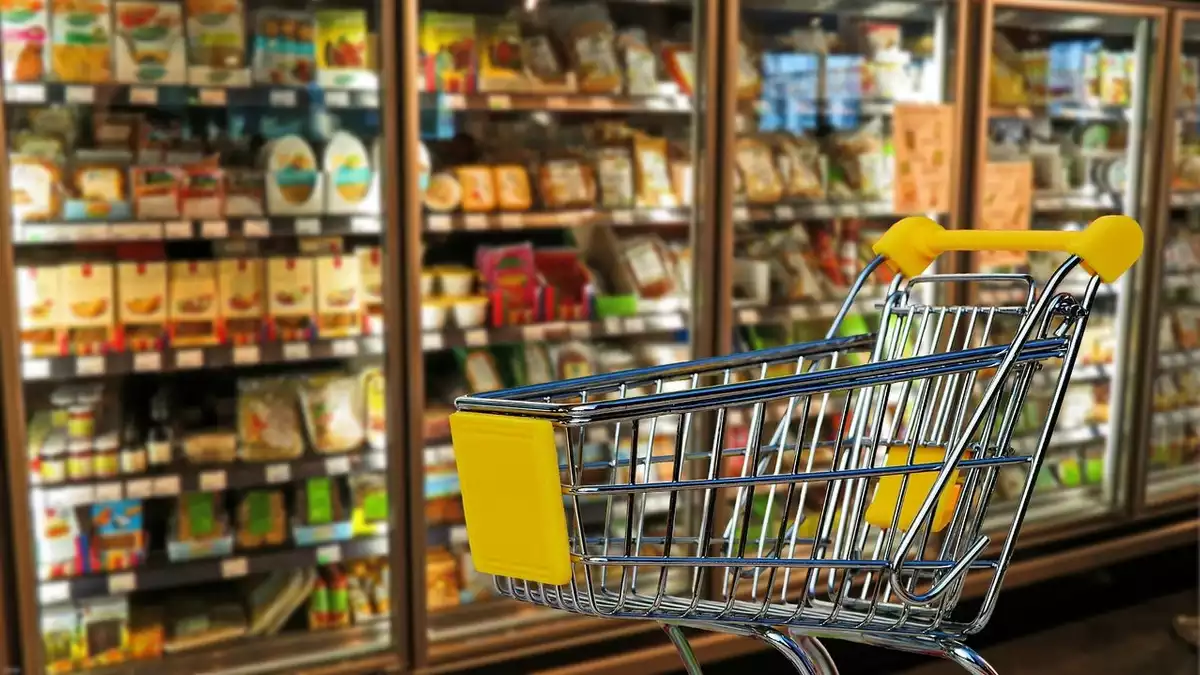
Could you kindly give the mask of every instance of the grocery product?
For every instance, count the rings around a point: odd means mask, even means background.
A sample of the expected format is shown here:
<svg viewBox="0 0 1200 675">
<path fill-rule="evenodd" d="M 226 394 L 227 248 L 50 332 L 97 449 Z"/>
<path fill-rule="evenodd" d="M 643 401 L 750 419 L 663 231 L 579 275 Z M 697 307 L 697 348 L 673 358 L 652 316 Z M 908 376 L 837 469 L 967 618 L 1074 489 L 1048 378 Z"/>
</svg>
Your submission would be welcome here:
<svg viewBox="0 0 1200 675">
<path fill-rule="evenodd" d="M 299 607 L 304 604 L 310 594 L 318 576 L 314 570 L 308 569 L 275 571 L 256 582 L 250 582 L 245 593 L 249 623 L 248 634 L 252 636 L 277 634 L 284 624 Z"/>
<path fill-rule="evenodd" d="M 115 4 L 116 42 L 116 78 L 118 82 L 145 84 L 182 84 L 187 81 L 186 46 L 184 35 L 183 10 L 181 3 L 155 0 L 117 0 Z"/>
<path fill-rule="evenodd" d="M 462 187 L 457 179 L 452 174 L 445 172 L 440 172 L 432 175 L 424 195 L 424 203 L 428 209 L 439 212 L 448 212 L 458 209 L 462 201 L 463 193 Z"/>
<path fill-rule="evenodd" d="M 503 382 L 494 355 L 486 349 L 476 349 L 461 353 L 462 367 L 467 379 L 470 390 L 476 392 L 494 391 L 503 388 Z"/>
<path fill-rule="evenodd" d="M 129 199 L 126 170 L 123 166 L 104 162 L 77 162 L 69 175 L 67 196 L 63 204 L 63 217 L 68 220 L 87 220 L 126 219 L 131 217 L 132 211 Z"/>
<path fill-rule="evenodd" d="M 382 249 L 378 247 L 363 247 L 356 249 L 355 254 L 357 258 L 360 279 L 359 290 L 361 297 L 361 304 L 364 315 L 372 321 L 382 321 L 384 305 L 383 286 L 383 256 Z M 376 332 L 373 328 L 370 332 Z"/>
<path fill-rule="evenodd" d="M 784 187 L 777 172 L 770 147 L 759 138 L 743 137 L 737 140 L 736 151 L 736 164 L 745 186 L 747 199 L 754 203 L 774 203 L 782 199 Z"/>
<path fill-rule="evenodd" d="M 459 93 L 469 93 L 474 91 L 476 86 L 477 51 L 475 17 L 468 15 L 437 12 L 422 12 L 420 19 L 420 36 L 421 74 L 423 81 L 422 91 L 437 91 Z"/>
<path fill-rule="evenodd" d="M 539 193 L 542 201 L 547 208 L 556 209 L 581 208 L 592 205 L 595 200 L 595 182 L 590 168 L 579 159 L 571 156 L 546 159 L 539 168 Z"/>
<path fill-rule="evenodd" d="M 442 548 L 435 548 L 428 552 L 426 562 L 426 606 L 432 611 L 454 607 L 460 605 L 458 564 L 453 554 Z"/>
<path fill-rule="evenodd" d="M 45 80 L 47 56 L 46 42 L 50 32 L 50 17 L 47 3 L 42 0 L 13 0 L 7 4 L 0 18 L 0 40 L 3 44 L 4 81 L 9 82 L 39 82 Z"/>
<path fill-rule="evenodd" d="M 224 186 L 225 216 L 232 217 L 251 217 L 262 216 L 265 212 L 264 176 L 262 172 L 256 169 L 225 169 L 223 173 L 225 182 Z"/>
<path fill-rule="evenodd" d="M 318 336 L 325 338 L 351 336 L 361 333 L 362 323 L 359 262 L 357 257 L 336 254 L 317 258 L 314 263 L 316 271 L 316 325 Z"/>
<path fill-rule="evenodd" d="M 104 352 L 112 343 L 115 331 L 114 292 L 115 288 L 113 266 L 109 264 L 78 263 L 62 266 L 60 288 L 64 304 L 67 347 L 75 354 L 94 354 Z"/>
<path fill-rule="evenodd" d="M 634 138 L 634 161 L 637 190 L 637 206 L 646 208 L 674 207 L 678 205 L 671 181 L 667 153 L 667 140 L 659 138 L 653 138 L 639 135 Z"/>
<path fill-rule="evenodd" d="M 153 606 L 134 606 L 131 610 L 128 626 L 128 655 L 131 660 L 143 660 L 156 659 L 162 656 L 166 635 L 163 612 L 161 607 Z"/>
<path fill-rule="evenodd" d="M 376 188 L 375 174 L 377 167 L 368 153 L 366 145 L 357 137 L 345 131 L 339 131 L 334 133 L 325 146 L 323 164 L 327 183 L 326 208 L 329 213 L 340 214 L 379 213 L 381 203 Z"/>
<path fill-rule="evenodd" d="M 217 344 L 219 315 L 216 263 L 209 261 L 180 261 L 170 263 L 170 307 L 169 314 L 171 341 L 174 346 L 199 346 Z"/>
<path fill-rule="evenodd" d="M 112 63 L 113 30 L 112 23 L 112 6 L 110 0 L 95 0 L 85 3 L 67 2 L 51 3 L 50 29 L 52 74 L 59 81 L 73 83 L 106 83 L 113 80 Z"/>
<path fill-rule="evenodd" d="M 268 143 L 261 152 L 265 155 L 266 201 L 267 210 L 273 215 L 317 215 L 324 209 L 323 177 L 318 169 L 317 156 L 307 141 L 297 135 L 287 135 Z"/>
<path fill-rule="evenodd" d="M 596 169 L 600 193 L 601 206 L 610 209 L 632 208 L 635 204 L 635 190 L 634 165 L 629 148 L 621 146 L 600 148 L 597 152 Z"/>
<path fill-rule="evenodd" d="M 379 525 L 387 526 L 389 518 L 389 510 L 386 478 L 383 474 L 366 473 L 350 476 L 349 483 L 351 493 L 352 513 L 356 533 L 367 534 L 374 533 Z"/>
<path fill-rule="evenodd" d="M 126 349 L 137 351 L 161 349 L 165 336 L 168 319 L 167 303 L 168 291 L 167 264 L 159 262 L 126 262 L 118 264 L 117 277 L 117 296 L 120 301 L 118 316 L 121 337 Z"/>
<path fill-rule="evenodd" d="M 258 10 L 255 14 L 253 71 L 255 82 L 278 85 L 307 85 L 315 80 L 316 61 L 315 28 L 313 15 L 303 11 L 287 11 L 272 8 Z"/>
<path fill-rule="evenodd" d="M 146 538 L 144 527 L 143 506 L 141 500 L 125 500 L 95 503 L 88 508 L 91 536 L 88 542 L 88 569 L 93 572 L 125 570 L 140 565 L 145 556 Z"/>
<path fill-rule="evenodd" d="M 247 67 L 246 52 L 245 8 L 242 0 L 186 0 L 188 59 L 188 79 L 191 84 L 202 85 L 247 86 L 250 81 L 250 73 Z"/>
<path fill-rule="evenodd" d="M 129 619 L 130 621 L 128 599 L 123 597 L 115 598 L 97 598 L 84 601 L 80 609 L 80 622 L 84 648 L 83 665 L 87 668 L 96 668 L 118 664 L 127 661 Z"/>
<path fill-rule="evenodd" d="M 199 431 L 182 434 L 180 440 L 184 456 L 190 462 L 197 464 L 228 463 L 236 460 L 238 439 L 234 432 L 222 430 L 215 431 Z"/>
<path fill-rule="evenodd" d="M 296 493 L 296 502 L 293 512 L 293 537 L 298 545 L 312 545 L 317 543 L 349 539 L 353 534 L 353 528 L 346 505 L 343 484 L 340 479 L 325 477 L 307 479 Z"/>
<path fill-rule="evenodd" d="M 184 599 L 171 607 L 169 621 L 169 638 L 164 647 L 164 652 L 168 655 L 202 648 L 234 640 L 246 634 L 248 629 L 244 611 L 239 603 L 222 601 L 214 602 L 212 598 L 196 597 Z"/>
<path fill-rule="evenodd" d="M 283 544 L 287 539 L 287 515 L 282 490 L 252 490 L 242 495 L 238 503 L 236 544 L 239 549 L 253 549 L 265 546 L 275 546 Z"/>
<path fill-rule="evenodd" d="M 620 257 L 620 268 L 629 287 L 642 298 L 653 299 L 674 295 L 676 291 L 675 279 L 667 248 L 661 240 L 655 237 L 646 236 L 627 239 L 621 242 Z"/>
<path fill-rule="evenodd" d="M 220 301 L 220 313 L 223 329 L 222 334 L 226 340 L 235 344 L 253 343 L 261 339 L 264 333 L 264 285 L 262 260 L 257 259 L 231 258 L 218 261 L 218 286 Z"/>
<path fill-rule="evenodd" d="M 10 196 L 12 203 L 12 215 L 15 222 L 46 220 L 56 216 L 60 208 L 60 201 L 57 186 L 60 180 L 61 171 L 58 165 L 40 156 L 16 155 L 10 159 Z"/>
<path fill-rule="evenodd" d="M 41 615 L 40 629 L 42 634 L 43 652 L 47 674 L 56 675 L 75 671 L 85 652 L 79 614 L 74 606 L 44 608 Z"/>
<path fill-rule="evenodd" d="M 494 184 L 496 195 L 497 209 L 504 211 L 528 211 L 532 206 L 532 193 L 528 174 L 524 167 L 516 165 L 501 165 L 494 167 Z"/>
<path fill-rule="evenodd" d="M 223 170 L 211 158 L 203 162 L 186 166 L 182 170 L 184 180 L 181 192 L 181 209 L 185 218 L 198 219 L 211 219 L 220 218 L 225 212 L 225 194 L 226 182 Z"/>
<path fill-rule="evenodd" d="M 267 311 L 272 336 L 282 340 L 300 340 L 308 338 L 313 327 L 316 309 L 315 294 L 315 275 L 313 259 L 304 257 L 290 258 L 270 258 L 267 262 Z"/>
<path fill-rule="evenodd" d="M 462 209 L 467 212 L 486 212 L 495 210 L 497 203 L 495 177 L 490 167 L 479 165 L 459 166 L 456 171 L 457 179 L 462 188 Z"/>
<path fill-rule="evenodd" d="M 617 94 L 622 90 L 624 80 L 616 49 L 616 33 L 605 6 L 598 3 L 588 3 L 568 8 L 556 8 L 551 20 L 568 56 L 571 68 L 576 74 L 579 91 L 590 94 Z"/>
<path fill-rule="evenodd" d="M 238 382 L 238 430 L 240 459 L 251 461 L 274 461 L 294 459 L 302 454 L 304 448 L 301 433 L 301 423 L 294 386 L 288 381 L 281 379 L 246 379 Z"/>
<path fill-rule="evenodd" d="M 66 323 L 65 298 L 60 295 L 61 268 L 55 266 L 23 267 L 17 270 L 17 288 L 22 348 L 24 353 L 31 356 L 44 356 L 58 353 L 63 348 L 59 341 Z"/>
<path fill-rule="evenodd" d="M 565 380 L 591 376 L 596 373 L 594 352 L 589 344 L 581 342 L 570 342 L 556 346 L 551 349 L 552 358 L 555 364 L 555 380 Z"/>
<path fill-rule="evenodd" d="M 520 24 L 516 21 L 506 17 L 495 19 L 479 18 L 478 81 L 479 90 L 485 92 L 527 91 L 531 86 L 523 60 Z"/>
<path fill-rule="evenodd" d="M 362 417 L 362 392 L 361 383 L 351 375 L 332 374 L 308 377 L 299 388 L 299 394 L 309 439 L 314 450 L 321 453 L 341 453 L 360 448 L 364 441 L 364 429 Z"/>
<path fill-rule="evenodd" d="M 168 557 L 175 561 L 228 555 L 232 552 L 233 541 L 224 504 L 224 493 L 195 492 L 181 494 L 176 503 L 167 540 Z"/>
<path fill-rule="evenodd" d="M 133 211 L 139 219 L 172 218 L 180 217 L 182 210 L 181 206 L 185 179 L 179 170 L 171 167 L 132 167 L 131 173 Z"/>
<path fill-rule="evenodd" d="M 326 87 L 353 88 L 372 88 L 378 84 L 370 68 L 368 48 L 368 29 L 366 12 L 359 10 L 323 9 L 315 12 L 316 48 L 316 63 L 318 83 Z"/>
</svg>

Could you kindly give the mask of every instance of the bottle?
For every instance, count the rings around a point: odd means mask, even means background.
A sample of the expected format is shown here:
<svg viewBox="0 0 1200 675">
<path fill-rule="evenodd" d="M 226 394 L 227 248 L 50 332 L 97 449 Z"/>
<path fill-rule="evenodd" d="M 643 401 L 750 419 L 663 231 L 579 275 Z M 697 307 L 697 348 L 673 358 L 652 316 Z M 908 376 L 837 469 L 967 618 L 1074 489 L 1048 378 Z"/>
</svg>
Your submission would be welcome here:
<svg viewBox="0 0 1200 675">
<path fill-rule="evenodd" d="M 160 466 L 170 464 L 173 460 L 173 453 L 172 449 L 173 435 L 170 425 L 171 410 L 169 401 L 164 392 L 160 391 L 151 402 L 151 417 L 152 423 L 148 432 L 145 445 L 148 457 L 148 461 L 151 466 Z"/>
<path fill-rule="evenodd" d="M 146 472 L 147 466 L 146 450 L 141 428 L 136 420 L 130 419 L 126 424 L 122 432 L 121 443 L 121 472 L 125 475 L 138 475 Z"/>
<path fill-rule="evenodd" d="M 332 628 L 336 628 L 349 626 L 351 622 L 349 590 L 347 577 L 340 568 L 334 566 L 331 570 L 331 578 L 329 596 L 329 615 L 328 625 Z"/>
<path fill-rule="evenodd" d="M 319 574 L 309 598 L 309 631 L 321 630 L 327 626 L 330 603 L 330 596 L 327 585 L 323 576 Z"/>
</svg>

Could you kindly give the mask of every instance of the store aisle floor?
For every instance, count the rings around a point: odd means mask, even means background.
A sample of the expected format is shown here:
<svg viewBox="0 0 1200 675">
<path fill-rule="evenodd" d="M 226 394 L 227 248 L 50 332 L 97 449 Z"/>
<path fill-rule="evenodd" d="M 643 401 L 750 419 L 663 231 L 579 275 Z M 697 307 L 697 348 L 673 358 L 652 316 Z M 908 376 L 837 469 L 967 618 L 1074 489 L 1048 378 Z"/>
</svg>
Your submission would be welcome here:
<svg viewBox="0 0 1200 675">
<path fill-rule="evenodd" d="M 1002 675 L 1196 675 L 1200 668 L 1197 652 L 1174 634 L 1171 621 L 1176 614 L 1197 611 L 1197 589 L 1190 589 L 1062 625 L 1009 641 L 991 645 L 980 651 Z M 905 671 L 903 675 L 961 675 L 963 671 L 954 665 L 940 662 Z"/>
</svg>

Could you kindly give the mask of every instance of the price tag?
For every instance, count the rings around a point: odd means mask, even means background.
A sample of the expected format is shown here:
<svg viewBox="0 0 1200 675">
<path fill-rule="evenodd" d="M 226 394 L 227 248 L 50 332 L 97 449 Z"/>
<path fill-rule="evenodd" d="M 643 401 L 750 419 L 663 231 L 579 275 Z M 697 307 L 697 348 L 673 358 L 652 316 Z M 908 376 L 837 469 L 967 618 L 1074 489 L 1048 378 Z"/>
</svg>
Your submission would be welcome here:
<svg viewBox="0 0 1200 675">
<path fill-rule="evenodd" d="M 21 103 L 44 103 L 46 99 L 46 90 L 44 86 L 39 84 L 9 84 L 6 89 L 7 93 L 6 97 L 9 101 Z"/>
<path fill-rule="evenodd" d="M 466 527 L 459 525 L 457 526 L 452 526 L 449 531 L 449 540 L 451 545 L 462 545 L 468 543 L 468 535 Z"/>
<path fill-rule="evenodd" d="M 572 322 L 568 324 L 568 334 L 574 338 L 586 338 L 590 337 L 592 331 L 590 322 Z"/>
<path fill-rule="evenodd" d="M 678 330 L 683 330 L 685 327 L 684 319 L 682 315 L 668 315 L 661 317 L 658 321 L 659 327 L 663 330 L 673 331 Z"/>
<path fill-rule="evenodd" d="M 748 309 L 739 312 L 739 323 L 746 325 L 755 325 L 761 323 L 762 318 L 758 310 Z"/>
<path fill-rule="evenodd" d="M 295 107 L 297 104 L 297 95 L 294 90 L 280 89 L 270 91 L 269 100 L 272 107 Z"/>
<path fill-rule="evenodd" d="M 542 341 L 545 337 L 545 327 L 540 325 L 531 325 L 522 327 L 522 336 L 524 341 L 531 342 Z"/>
<path fill-rule="evenodd" d="M 441 333 L 431 332 L 427 332 L 422 334 L 422 351 L 436 351 L 444 348 L 444 338 Z"/>
<path fill-rule="evenodd" d="M 170 239 L 189 239 L 193 237 L 193 233 L 192 224 L 188 222 L 169 222 L 164 225 L 165 238 Z"/>
<path fill-rule="evenodd" d="M 633 225 L 635 221 L 634 211 L 620 210 L 612 212 L 612 220 L 615 225 Z"/>
<path fill-rule="evenodd" d="M 624 328 L 627 333 L 634 334 L 646 333 L 646 327 L 645 320 L 639 317 L 625 319 Z"/>
<path fill-rule="evenodd" d="M 134 573 L 130 572 L 113 574 L 108 577 L 108 595 L 114 595 L 126 594 L 136 590 L 136 578 Z"/>
<path fill-rule="evenodd" d="M 227 485 L 227 473 L 223 470 L 215 470 L 201 473 L 199 479 L 199 486 L 201 491 L 206 492 L 219 492 L 225 490 Z"/>
<path fill-rule="evenodd" d="M 369 217 L 356 217 L 351 219 L 351 231 L 356 233 L 365 234 L 378 234 L 381 230 L 380 222 L 378 219 Z"/>
<path fill-rule="evenodd" d="M 214 239 L 224 238 L 228 237 L 228 223 L 225 221 L 204 221 L 201 227 L 201 236 L 205 238 Z"/>
<path fill-rule="evenodd" d="M 486 330 L 478 329 L 466 331 L 464 336 L 466 345 L 473 347 L 486 346 L 488 343 L 488 334 Z"/>
<path fill-rule="evenodd" d="M 129 98 L 131 104 L 138 105 L 147 105 L 152 106 L 157 105 L 158 99 L 158 89 L 151 87 L 134 87 L 130 89 Z"/>
<path fill-rule="evenodd" d="M 254 219 L 252 220 L 247 220 L 243 222 L 243 236 L 250 238 L 262 238 L 269 237 L 271 233 L 270 225 L 269 221 L 261 219 Z"/>
<path fill-rule="evenodd" d="M 463 227 L 468 230 L 480 230 L 487 229 L 488 225 L 488 219 L 486 215 L 480 214 L 470 214 L 463 217 Z"/>
<path fill-rule="evenodd" d="M 109 482 L 95 485 L 93 502 L 101 502 L 118 501 L 122 499 L 123 495 L 123 487 L 121 483 L 117 482 Z"/>
<path fill-rule="evenodd" d="M 249 570 L 248 560 L 243 557 L 224 559 L 221 564 L 221 577 L 224 579 L 231 579 L 244 577 L 248 574 Z"/>
<path fill-rule="evenodd" d="M 95 101 L 95 89 L 90 86 L 69 86 L 65 88 L 64 95 L 65 102 L 69 103 L 90 105 Z"/>
<path fill-rule="evenodd" d="M 331 346 L 333 355 L 339 357 L 354 357 L 359 355 L 359 343 L 353 339 L 340 339 L 334 341 Z"/>
<path fill-rule="evenodd" d="M 459 110 L 466 108 L 466 102 L 464 96 L 457 94 L 442 94 L 439 99 L 439 106 L 444 109 Z"/>
<path fill-rule="evenodd" d="M 81 377 L 101 375 L 105 373 L 106 367 L 106 358 L 103 356 L 89 356 L 85 357 L 78 357 L 76 360 L 76 375 Z"/>
<path fill-rule="evenodd" d="M 734 220 L 743 222 L 749 220 L 749 211 L 747 207 L 743 206 L 734 207 L 733 216 Z"/>
<path fill-rule="evenodd" d="M 165 476 L 153 479 L 153 495 L 159 497 L 177 496 L 181 490 L 181 484 L 179 476 Z"/>
<path fill-rule="evenodd" d="M 253 365 L 261 362 L 261 351 L 258 345 L 244 345 L 233 348 L 233 362 L 237 365 Z"/>
<path fill-rule="evenodd" d="M 518 229 L 522 227 L 524 223 L 522 216 L 518 214 L 506 213 L 499 215 L 498 220 L 499 226 L 503 229 Z"/>
<path fill-rule="evenodd" d="M 342 457 L 328 458 L 325 463 L 325 470 L 328 475 L 341 475 L 349 473 L 351 469 L 350 457 Z"/>
<path fill-rule="evenodd" d="M 49 377 L 51 372 L 51 366 L 49 361 L 44 359 L 23 360 L 22 367 L 22 377 L 26 380 L 34 380 L 45 379 Z"/>
<path fill-rule="evenodd" d="M 361 107 L 370 109 L 379 108 L 380 104 L 378 95 L 373 92 L 364 92 L 359 95 L 359 104 Z"/>
<path fill-rule="evenodd" d="M 273 464 L 266 467 L 265 474 L 266 481 L 271 484 L 285 483 L 291 480 L 291 468 L 289 464 L 284 463 L 282 464 Z"/>
<path fill-rule="evenodd" d="M 227 93 L 225 89 L 209 88 L 199 90 L 199 100 L 202 105 L 215 106 L 223 106 L 227 105 Z"/>
<path fill-rule="evenodd" d="M 506 110 L 511 109 L 512 105 L 511 97 L 507 95 L 492 95 L 487 98 L 488 108 L 494 110 Z"/>
<path fill-rule="evenodd" d="M 134 355 L 133 366 L 135 372 L 156 372 L 162 370 L 162 354 L 159 352 L 141 352 Z"/>
<path fill-rule="evenodd" d="M 162 226 L 158 224 L 143 224 L 130 223 L 126 224 L 118 224 L 110 227 L 110 234 L 113 239 L 126 240 L 150 240 L 161 239 L 163 236 Z"/>
<path fill-rule="evenodd" d="M 325 102 L 328 107 L 339 108 L 346 108 L 351 107 L 351 97 L 348 91 L 335 90 L 335 91 L 325 91 Z"/>
<path fill-rule="evenodd" d="M 569 107 L 569 102 L 566 97 L 558 96 L 551 96 L 546 99 L 546 107 L 549 109 L 565 109 Z"/>
<path fill-rule="evenodd" d="M 130 480 L 126 482 L 126 493 L 130 499 L 146 499 L 153 496 L 153 486 L 150 479 L 137 479 L 135 480 Z"/>
<path fill-rule="evenodd" d="M 614 102 L 611 98 L 603 97 L 593 97 L 591 100 L 591 108 L 598 110 L 612 110 L 614 107 Z"/>
<path fill-rule="evenodd" d="M 42 583 L 39 588 L 39 600 L 42 605 L 49 605 L 70 600 L 70 587 L 68 582 L 65 581 Z"/>
<path fill-rule="evenodd" d="M 295 231 L 298 236 L 315 236 L 321 234 L 321 221 L 316 218 L 297 218 L 295 221 Z"/>
<path fill-rule="evenodd" d="M 175 356 L 175 364 L 177 369 L 193 369 L 202 368 L 204 364 L 204 352 L 199 349 L 185 349 L 176 351 Z"/>
<path fill-rule="evenodd" d="M 431 215 L 427 217 L 426 226 L 429 231 L 439 232 L 450 231 L 452 228 L 452 222 L 450 217 L 446 215 Z"/>
<path fill-rule="evenodd" d="M 306 342 L 290 342 L 283 345 L 283 359 L 290 361 L 300 361 L 309 360 L 311 357 L 310 345 Z"/>
<path fill-rule="evenodd" d="M 778 205 L 775 209 L 775 215 L 778 220 L 792 220 L 796 218 L 796 214 L 794 208 L 788 205 Z"/>
<path fill-rule="evenodd" d="M 608 334 L 620 334 L 622 327 L 622 321 L 618 318 L 608 318 L 603 321 L 604 332 Z"/>
<path fill-rule="evenodd" d="M 342 550 L 340 544 L 331 544 L 319 547 L 316 551 L 316 558 L 319 565 L 335 564 L 341 562 L 342 558 Z"/>
</svg>

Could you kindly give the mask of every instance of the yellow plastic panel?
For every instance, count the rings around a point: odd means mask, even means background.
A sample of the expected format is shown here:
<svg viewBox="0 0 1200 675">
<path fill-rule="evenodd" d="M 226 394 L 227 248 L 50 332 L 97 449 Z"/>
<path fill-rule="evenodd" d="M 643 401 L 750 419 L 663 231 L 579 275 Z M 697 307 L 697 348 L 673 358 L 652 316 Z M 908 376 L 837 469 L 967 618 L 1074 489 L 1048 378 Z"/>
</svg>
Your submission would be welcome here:
<svg viewBox="0 0 1200 675">
<path fill-rule="evenodd" d="M 553 427 L 549 421 L 466 412 L 451 414 L 450 424 L 473 563 L 480 572 L 556 585 L 569 583 L 571 576 L 570 553 Z"/>
<path fill-rule="evenodd" d="M 929 495 L 941 467 L 929 471 L 908 474 L 908 481 L 902 501 L 899 494 L 903 475 L 884 476 L 880 481 L 866 515 L 868 524 L 884 529 L 891 528 L 894 513 L 899 506 L 901 514 L 897 527 L 903 531 L 910 530 L 920 508 Z M 933 532 L 939 532 L 947 526 L 953 513 L 961 488 L 958 482 L 959 472 L 955 469 L 949 482 L 938 499 L 934 513 Z M 920 446 L 916 450 L 913 464 L 941 464 L 945 459 L 945 449 Z M 886 466 L 893 467 L 908 465 L 909 447 L 898 446 L 888 449 Z"/>
</svg>

